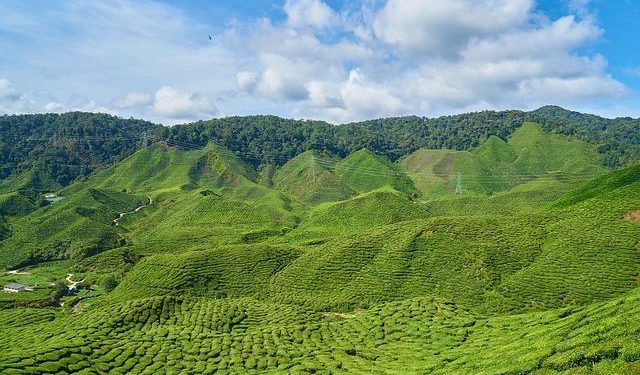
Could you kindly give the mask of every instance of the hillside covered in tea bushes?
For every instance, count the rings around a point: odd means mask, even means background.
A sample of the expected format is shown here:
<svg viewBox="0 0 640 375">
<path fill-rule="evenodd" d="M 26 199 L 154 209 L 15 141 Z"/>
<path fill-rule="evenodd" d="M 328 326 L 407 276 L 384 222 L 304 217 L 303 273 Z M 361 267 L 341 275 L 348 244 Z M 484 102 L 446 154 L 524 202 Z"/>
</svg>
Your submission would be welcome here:
<svg viewBox="0 0 640 375">
<path fill-rule="evenodd" d="M 0 278 L 3 284 L 22 283 L 34 291 L 0 294 L 0 374 L 204 373 L 389 374 L 639 374 L 640 368 L 640 165 L 634 164 L 634 136 L 619 130 L 637 120 L 606 120 L 545 107 L 535 112 L 487 112 L 436 119 L 404 118 L 335 126 L 317 122 L 284 120 L 272 117 L 230 118 L 166 128 L 141 122 L 136 125 L 148 133 L 107 158 L 91 146 L 96 134 L 85 137 L 91 167 L 68 181 L 28 160 L 0 181 Z M 71 122 L 68 132 L 78 131 L 80 122 Z M 579 130 L 600 127 L 603 133 Z M 615 143 L 626 149 L 602 148 Z"/>
</svg>

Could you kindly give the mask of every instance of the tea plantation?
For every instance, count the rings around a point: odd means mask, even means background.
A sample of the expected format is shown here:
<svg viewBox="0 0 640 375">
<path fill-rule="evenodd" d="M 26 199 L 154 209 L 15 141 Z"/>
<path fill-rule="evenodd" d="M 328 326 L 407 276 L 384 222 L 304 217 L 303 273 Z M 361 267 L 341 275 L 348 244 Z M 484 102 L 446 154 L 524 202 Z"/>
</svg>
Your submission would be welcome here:
<svg viewBox="0 0 640 375">
<path fill-rule="evenodd" d="M 0 183 L 0 280 L 37 287 L 34 291 L 3 293 L 0 308 L 0 374 L 258 374 L 640 374 L 640 165 L 611 172 L 603 167 L 593 145 L 569 137 L 546 133 L 537 124 L 525 123 L 505 140 L 492 135 L 474 149 L 465 151 L 421 149 L 395 163 L 365 148 L 343 158 L 309 150 L 281 164 L 263 165 L 257 171 L 236 153 L 211 143 L 203 147 L 169 140 L 145 146 L 121 161 L 63 188 L 53 185 L 47 194 L 23 184 L 25 174 L 11 176 Z"/>
</svg>

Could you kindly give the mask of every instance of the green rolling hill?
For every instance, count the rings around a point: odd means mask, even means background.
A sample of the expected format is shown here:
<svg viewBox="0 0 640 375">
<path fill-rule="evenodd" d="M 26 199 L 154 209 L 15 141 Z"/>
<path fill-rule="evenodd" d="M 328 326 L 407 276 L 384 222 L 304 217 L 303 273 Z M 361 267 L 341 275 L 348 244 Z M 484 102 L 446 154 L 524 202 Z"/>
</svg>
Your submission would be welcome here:
<svg viewBox="0 0 640 375">
<path fill-rule="evenodd" d="M 156 144 L 141 150 L 109 169 L 100 172 L 91 178 L 90 185 L 98 187 L 110 187 L 120 190 L 153 194 L 159 198 L 163 195 L 181 191 L 193 182 L 189 173 L 191 167 L 195 166 L 203 152 L 185 152 L 160 144 Z"/>
<path fill-rule="evenodd" d="M 287 152 L 299 151 L 287 158 L 267 154 L 271 149 L 266 139 L 261 161 L 224 141 L 195 144 L 170 137 L 201 128 L 218 135 L 207 123 L 179 126 L 167 132 L 168 138 L 120 155 L 121 160 L 67 184 L 39 184 L 35 168 L 1 180 L 0 186 L 0 281 L 36 286 L 35 291 L 0 294 L 0 374 L 194 373 L 397 374 L 640 374 L 640 166 L 607 171 L 595 145 L 581 139 L 548 132 L 547 125 L 521 121 L 510 132 L 492 132 L 467 149 L 415 149 L 405 155 L 396 149 L 369 151 L 355 142 L 347 153 L 308 149 L 292 141 Z M 320 137 L 324 124 L 295 123 L 316 130 L 315 145 L 330 141 Z M 237 126 L 235 118 L 219 121 L 220 129 Z M 378 132 L 379 122 L 359 126 Z M 454 193 L 460 175 L 463 194 Z M 334 131 L 342 137 L 355 127 Z M 559 116 L 542 110 L 542 116 Z"/>
<path fill-rule="evenodd" d="M 335 174 L 349 185 L 353 189 L 359 193 L 364 193 L 384 187 L 389 187 L 413 197 L 417 196 L 419 192 L 415 188 L 413 183 L 399 168 L 382 157 L 376 155 L 365 149 L 354 152 L 339 162 L 335 166 Z"/>
<path fill-rule="evenodd" d="M 332 167 L 337 161 L 333 158 L 327 155 L 321 155 L 314 151 L 307 151 L 292 159 L 282 166 L 275 174 L 273 178 L 273 188 L 285 192 L 301 202 L 310 205 L 315 205 L 325 202 L 331 202 L 345 200 L 357 194 L 346 182 L 335 175 Z"/>
<path fill-rule="evenodd" d="M 429 217 L 429 212 L 403 194 L 388 187 L 385 187 L 350 199 L 338 202 L 325 203 L 310 210 L 304 221 L 294 230 L 290 234 L 289 239 L 299 239 L 304 241 L 316 238 L 323 238 L 343 234 L 362 232 L 373 228 L 409 220 Z"/>
<path fill-rule="evenodd" d="M 494 135 L 482 141 L 478 148 L 468 151 L 434 150 L 419 150 L 403 159 L 401 164 L 415 182 L 417 187 L 429 198 L 449 197 L 456 192 L 459 179 L 462 194 L 487 194 L 509 190 L 517 186 L 537 179 L 541 180 L 558 181 L 573 184 L 599 176 L 605 172 L 592 145 L 563 136 L 545 133 L 539 125 L 532 123 L 525 123 L 510 136 L 506 142 Z"/>
<path fill-rule="evenodd" d="M 230 244 L 256 241 L 273 233 L 280 233 L 296 223 L 300 204 L 279 191 L 267 188 L 253 181 L 257 173 L 228 151 L 213 145 L 197 150 L 182 150 L 161 145 L 156 145 L 133 155 L 113 169 L 95 176 L 95 181 L 87 182 L 101 186 L 113 186 L 152 197 L 154 203 L 137 214 L 124 218 L 122 226 L 127 228 L 132 242 L 152 252 L 178 247 L 184 249 L 212 244 Z M 153 160 L 149 168 L 137 168 L 141 164 L 150 165 L 146 160 Z M 153 178 L 147 179 L 149 173 Z"/>
<path fill-rule="evenodd" d="M 60 201 L 38 209 L 29 215 L 10 221 L 11 235 L 0 243 L 0 264 L 7 268 L 35 264 L 45 261 L 72 258 L 80 259 L 125 244 L 126 240 L 111 223 L 118 213 L 132 210 L 144 201 L 144 197 L 111 190 L 90 188 L 72 192 L 73 188 L 68 193 L 63 191 L 64 198 Z"/>
</svg>

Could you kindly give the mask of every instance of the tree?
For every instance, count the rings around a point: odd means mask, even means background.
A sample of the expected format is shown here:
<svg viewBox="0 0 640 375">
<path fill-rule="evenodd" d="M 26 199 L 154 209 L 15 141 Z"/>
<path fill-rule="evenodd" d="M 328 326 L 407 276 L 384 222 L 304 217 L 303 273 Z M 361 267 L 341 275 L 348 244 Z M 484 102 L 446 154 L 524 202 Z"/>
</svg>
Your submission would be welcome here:
<svg viewBox="0 0 640 375">
<path fill-rule="evenodd" d="M 102 288 L 107 292 L 110 292 L 116 288 L 118 284 L 118 280 L 112 273 L 104 278 L 103 279 L 101 283 Z"/>
<path fill-rule="evenodd" d="M 57 282 L 55 285 L 55 289 L 51 294 L 51 299 L 55 301 L 59 301 L 61 297 L 65 296 L 68 292 L 68 288 L 65 284 L 61 282 Z"/>
</svg>

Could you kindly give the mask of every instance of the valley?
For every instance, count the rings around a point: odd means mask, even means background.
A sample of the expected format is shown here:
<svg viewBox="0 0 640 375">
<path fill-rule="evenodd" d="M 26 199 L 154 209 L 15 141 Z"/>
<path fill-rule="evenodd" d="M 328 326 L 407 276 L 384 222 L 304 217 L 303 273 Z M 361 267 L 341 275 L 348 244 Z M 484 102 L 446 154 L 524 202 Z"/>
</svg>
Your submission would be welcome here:
<svg viewBox="0 0 640 375">
<path fill-rule="evenodd" d="M 498 131 L 463 139 L 468 147 L 409 147 L 402 149 L 374 143 L 336 150 L 331 147 L 305 147 L 267 156 L 268 147 L 243 150 L 213 133 L 226 134 L 220 124 L 202 129 L 203 123 L 181 125 L 149 137 L 120 159 L 86 172 L 68 183 L 35 165 L 8 175 L 0 184 L 0 268 L 5 270 L 0 280 L 35 287 L 33 292 L 5 293 L 0 299 L 0 373 L 15 374 L 189 373 L 406 374 L 640 374 L 640 166 L 637 161 L 611 166 L 597 145 L 579 137 L 549 131 L 551 120 L 541 124 L 524 118 L 515 125 L 509 119 L 506 135 Z M 197 134 L 209 134 L 197 142 L 181 134 Z M 62 199 L 48 202 L 45 195 L 53 192 Z M 334 140 L 314 138 L 315 144 L 330 144 Z M 478 130 L 491 123 L 478 120 Z"/>
</svg>

